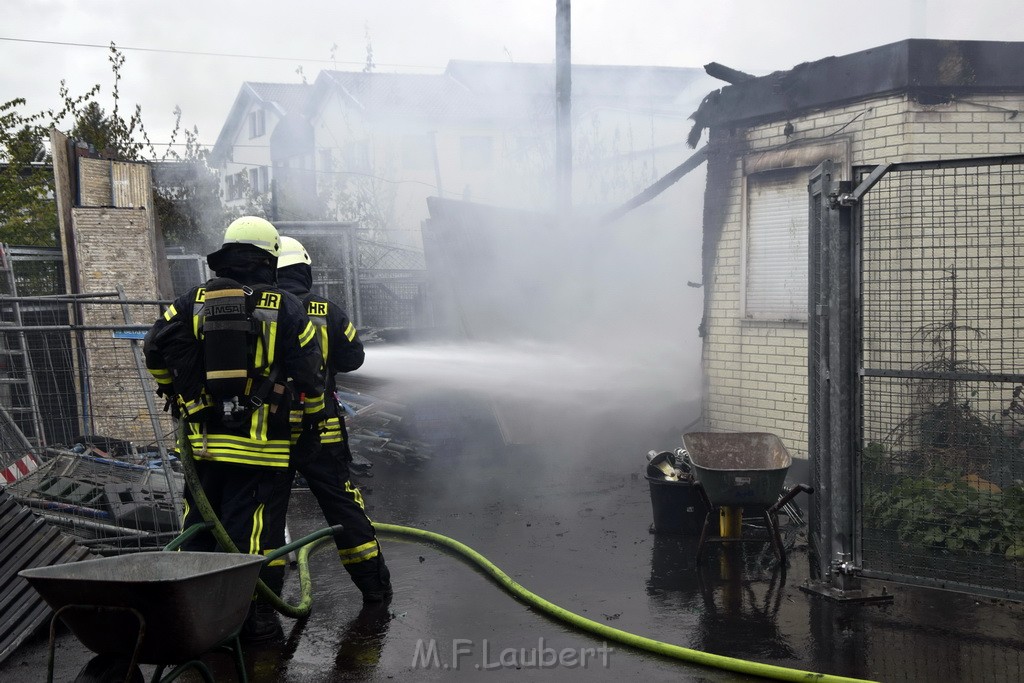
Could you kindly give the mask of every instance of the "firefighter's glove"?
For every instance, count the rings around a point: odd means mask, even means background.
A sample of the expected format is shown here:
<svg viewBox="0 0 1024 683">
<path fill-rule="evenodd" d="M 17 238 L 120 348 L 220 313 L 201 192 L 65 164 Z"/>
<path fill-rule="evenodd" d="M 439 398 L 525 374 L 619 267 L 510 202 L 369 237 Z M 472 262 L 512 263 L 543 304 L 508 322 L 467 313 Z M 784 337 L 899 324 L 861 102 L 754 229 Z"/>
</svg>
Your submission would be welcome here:
<svg viewBox="0 0 1024 683">
<path fill-rule="evenodd" d="M 294 453 L 303 459 L 315 456 L 321 451 L 321 445 L 320 430 L 305 428 L 302 431 L 295 444 Z"/>
<path fill-rule="evenodd" d="M 186 422 L 194 424 L 205 424 L 209 422 L 214 415 L 214 407 L 201 401 L 194 401 L 188 402 L 179 396 L 175 406 L 179 417 L 183 418 Z"/>
<path fill-rule="evenodd" d="M 209 423 L 215 414 L 213 407 L 207 406 L 185 416 L 187 422 L 195 424 L 205 424 Z"/>
<path fill-rule="evenodd" d="M 305 414 L 302 419 L 302 423 L 303 431 L 314 431 L 318 436 L 326 431 L 327 425 L 326 415 L 324 411 L 311 414 Z"/>
<path fill-rule="evenodd" d="M 176 420 L 181 418 L 181 410 L 176 400 L 173 397 L 169 396 L 165 398 L 165 403 L 163 408 L 164 412 L 170 412 L 171 416 Z"/>
</svg>

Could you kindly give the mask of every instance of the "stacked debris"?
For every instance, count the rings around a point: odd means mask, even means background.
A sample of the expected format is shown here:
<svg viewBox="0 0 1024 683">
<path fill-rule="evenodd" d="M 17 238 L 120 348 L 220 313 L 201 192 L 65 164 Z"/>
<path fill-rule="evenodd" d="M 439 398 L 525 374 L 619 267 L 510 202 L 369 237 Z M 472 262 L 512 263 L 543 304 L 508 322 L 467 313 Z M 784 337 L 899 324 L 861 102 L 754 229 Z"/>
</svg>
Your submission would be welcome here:
<svg viewBox="0 0 1024 683">
<path fill-rule="evenodd" d="M 164 455 L 153 449 L 140 448 L 130 441 L 104 436 L 77 437 L 71 445 L 34 449 L 12 421 L 0 421 L 4 427 L 1 446 L 5 476 L 0 484 L 17 503 L 33 510 L 39 517 L 77 538 L 80 544 L 105 554 L 155 548 L 166 544 L 178 534 L 184 483 L 179 461 L 173 452 Z M 430 447 L 413 437 L 411 410 L 405 406 L 358 390 L 343 389 L 337 396 L 345 414 L 353 460 L 351 468 L 354 475 L 371 476 L 372 463 L 383 458 L 411 467 L 430 458 Z"/>
<path fill-rule="evenodd" d="M 414 465 L 430 459 L 430 447 L 425 443 L 414 438 L 409 426 L 411 422 L 409 409 L 405 406 L 365 393 L 342 388 L 336 394 L 340 404 L 346 415 L 346 424 L 353 461 L 351 467 L 354 473 L 368 475 L 374 459 L 382 457 L 406 465 Z"/>
<path fill-rule="evenodd" d="M 170 455 L 171 466 L 166 469 L 159 453 L 137 449 L 130 442 L 104 437 L 80 438 L 69 448 L 51 447 L 44 449 L 39 467 L 7 486 L 7 492 L 19 503 L 34 510 L 38 516 L 80 539 L 82 545 L 90 546 L 99 552 L 118 552 L 133 548 L 148 548 L 162 545 L 179 533 L 179 506 L 184 487 L 183 475 L 176 470 L 177 460 Z"/>
</svg>

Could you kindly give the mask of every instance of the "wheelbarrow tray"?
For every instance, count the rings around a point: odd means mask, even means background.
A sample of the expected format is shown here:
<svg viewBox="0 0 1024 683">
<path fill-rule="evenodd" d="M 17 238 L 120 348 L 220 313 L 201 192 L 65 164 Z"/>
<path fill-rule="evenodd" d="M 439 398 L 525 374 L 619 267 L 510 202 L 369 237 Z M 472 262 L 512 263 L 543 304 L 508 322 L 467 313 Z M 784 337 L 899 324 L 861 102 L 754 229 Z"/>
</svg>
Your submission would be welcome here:
<svg viewBox="0 0 1024 683">
<path fill-rule="evenodd" d="M 704 489 L 713 506 L 768 508 L 777 501 L 783 489 L 787 472 L 793 459 L 779 438 L 771 433 L 747 432 L 691 432 L 683 435 L 682 440 L 689 457 L 694 477 Z"/>
<path fill-rule="evenodd" d="M 53 609 L 77 605 L 62 612 L 60 618 L 83 644 L 94 653 L 131 657 L 139 635 L 139 619 L 128 610 L 107 608 L 133 608 L 143 615 L 145 630 L 137 661 L 146 664 L 165 665 L 182 663 L 196 658 L 236 633 L 245 619 L 263 561 L 262 557 L 243 553 L 169 552 L 146 552 L 29 569 L 19 572 Z"/>
</svg>

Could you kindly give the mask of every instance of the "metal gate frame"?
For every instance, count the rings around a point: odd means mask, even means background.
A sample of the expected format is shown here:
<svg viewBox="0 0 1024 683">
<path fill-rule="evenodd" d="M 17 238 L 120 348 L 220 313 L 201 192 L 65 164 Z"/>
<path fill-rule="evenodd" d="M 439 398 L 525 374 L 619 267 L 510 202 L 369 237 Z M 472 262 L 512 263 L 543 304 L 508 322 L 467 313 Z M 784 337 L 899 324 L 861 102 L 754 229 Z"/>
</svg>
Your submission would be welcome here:
<svg viewBox="0 0 1024 683">
<path fill-rule="evenodd" d="M 837 599 L 860 597 L 860 587 L 854 567 L 855 552 L 853 412 L 851 408 L 853 393 L 853 306 L 851 269 L 853 250 L 850 210 L 837 202 L 837 197 L 850 191 L 851 182 L 838 180 L 840 174 L 832 160 L 825 160 L 811 173 L 808 186 L 809 208 L 808 409 L 808 443 L 811 478 L 815 493 L 811 498 L 810 538 L 812 590 Z"/>
<path fill-rule="evenodd" d="M 811 581 L 805 589 L 834 599 L 859 601 L 883 598 L 870 595 L 862 588 L 861 577 L 1023 600 L 1024 592 L 996 586 L 986 586 L 938 577 L 872 569 L 864 566 L 862 475 L 864 464 L 864 379 L 872 377 L 902 377 L 907 372 L 865 367 L 862 284 L 864 217 L 863 199 L 886 175 L 903 171 L 969 168 L 1024 164 L 1024 154 L 992 157 L 883 164 L 871 167 L 853 167 L 856 183 L 838 180 L 839 172 L 830 159 L 811 172 L 809 184 L 809 320 L 808 331 L 809 449 L 811 477 L 815 488 L 810 519 Z M 977 381 L 1024 382 L 1024 374 L 977 373 Z M 936 380 L 939 373 L 917 373 Z"/>
</svg>

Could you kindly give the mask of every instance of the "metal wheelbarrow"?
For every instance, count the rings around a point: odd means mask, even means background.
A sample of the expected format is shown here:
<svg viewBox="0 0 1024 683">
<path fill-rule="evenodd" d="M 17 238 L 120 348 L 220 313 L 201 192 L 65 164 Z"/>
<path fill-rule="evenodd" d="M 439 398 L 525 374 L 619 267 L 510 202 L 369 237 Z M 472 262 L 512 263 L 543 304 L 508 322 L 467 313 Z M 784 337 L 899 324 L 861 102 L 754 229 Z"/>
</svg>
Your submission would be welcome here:
<svg viewBox="0 0 1024 683">
<path fill-rule="evenodd" d="M 801 492 L 813 493 L 813 488 L 805 484 L 798 484 L 787 490 L 784 486 L 787 473 L 793 459 L 777 435 L 759 432 L 691 432 L 683 435 L 682 440 L 698 490 L 708 507 L 697 551 L 697 560 L 701 558 L 705 543 L 712 540 L 718 542 L 743 541 L 739 525 L 731 524 L 729 518 L 738 513 L 738 520 L 742 522 L 742 510 L 753 510 L 763 515 L 773 549 L 780 563 L 785 564 L 786 560 L 778 524 L 778 512 Z M 722 525 L 722 538 L 708 539 L 713 514 L 727 520 Z M 731 527 L 732 533 L 726 534 L 726 527 Z"/>
<path fill-rule="evenodd" d="M 249 608 L 262 565 L 337 530 L 329 526 L 263 556 L 222 552 L 146 552 L 26 569 L 19 572 L 55 611 L 50 624 L 48 682 L 53 680 L 56 622 L 62 620 L 83 645 L 100 656 L 91 661 L 101 667 L 113 663 L 126 682 L 142 679 L 138 664 L 157 665 L 151 681 L 171 681 L 190 668 L 196 668 L 205 680 L 213 683 L 213 676 L 199 657 L 221 646 L 233 651 L 238 679 L 247 679 L 238 635 Z M 175 666 L 165 678 L 161 677 L 166 666 Z"/>
</svg>

